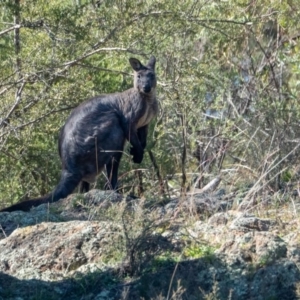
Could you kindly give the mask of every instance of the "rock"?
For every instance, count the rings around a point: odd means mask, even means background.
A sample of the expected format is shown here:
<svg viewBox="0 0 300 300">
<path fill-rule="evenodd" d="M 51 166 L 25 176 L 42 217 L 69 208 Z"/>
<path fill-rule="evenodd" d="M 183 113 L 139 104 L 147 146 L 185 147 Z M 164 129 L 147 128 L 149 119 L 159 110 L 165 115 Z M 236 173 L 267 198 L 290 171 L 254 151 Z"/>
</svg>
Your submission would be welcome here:
<svg viewBox="0 0 300 300">
<path fill-rule="evenodd" d="M 168 204 L 148 207 L 140 200 L 131 201 L 115 193 L 94 190 L 82 195 L 74 195 L 50 205 L 43 205 L 28 212 L 0 213 L 0 220 L 2 228 L 2 240 L 0 240 L 0 299 L 68 299 L 72 300 L 105 299 L 167 299 L 169 290 L 169 298 L 180 299 L 256 300 L 273 299 L 294 300 L 299 299 L 300 270 L 297 266 L 300 262 L 300 236 L 297 222 L 281 223 L 286 231 L 279 234 L 277 223 L 271 219 L 265 219 L 239 211 L 229 210 L 221 211 L 220 202 L 231 203 L 232 196 L 224 195 L 224 191 L 218 194 L 201 194 L 183 200 L 173 199 Z M 191 203 L 198 206 L 197 211 L 203 214 L 188 214 Z M 182 214 L 178 213 L 183 206 L 184 210 Z"/>
<path fill-rule="evenodd" d="M 249 262 L 253 263 L 257 265 L 267 265 L 277 259 L 285 258 L 287 254 L 287 248 L 286 244 L 282 239 L 275 235 L 271 233 L 265 232 L 250 232 L 240 235 L 236 235 L 229 239 L 222 245 L 218 251 L 220 253 L 227 254 L 226 259 L 229 264 L 235 263 L 237 259 L 240 261 Z"/>
<path fill-rule="evenodd" d="M 248 231 L 250 230 L 263 231 L 267 231 L 271 228 L 270 227 L 275 225 L 275 222 L 271 220 L 258 218 L 252 215 L 248 215 L 248 216 L 239 217 L 233 221 L 230 227 L 232 229 Z"/>
<path fill-rule="evenodd" d="M 0 251 L 1 255 L 0 262 L 0 271 L 16 277 L 20 279 L 32 279 L 55 280 L 62 279 L 71 272 L 77 270 L 84 265 L 97 261 L 101 261 L 101 258 L 106 252 L 104 245 L 108 242 L 112 234 L 117 235 L 120 231 L 120 227 L 115 224 L 107 222 L 73 221 L 62 223 L 48 223 L 44 222 L 40 224 L 17 229 L 8 237 L 0 241 Z"/>
<path fill-rule="evenodd" d="M 220 225 L 226 225 L 229 220 L 229 216 L 228 213 L 220 212 L 221 213 L 216 213 L 209 218 L 208 220 L 208 224 L 213 225 L 219 226 Z"/>
<path fill-rule="evenodd" d="M 10 213 L 8 212 L 4 212 L 0 213 L 0 222 L 1 226 L 0 235 L 0 240 L 10 235 L 16 228 L 34 225 L 41 222 L 48 221 L 56 222 L 60 220 L 59 216 L 51 213 L 48 209 L 45 209 L 46 206 L 43 207 L 35 210 L 30 213 L 19 211 L 14 212 Z"/>
</svg>

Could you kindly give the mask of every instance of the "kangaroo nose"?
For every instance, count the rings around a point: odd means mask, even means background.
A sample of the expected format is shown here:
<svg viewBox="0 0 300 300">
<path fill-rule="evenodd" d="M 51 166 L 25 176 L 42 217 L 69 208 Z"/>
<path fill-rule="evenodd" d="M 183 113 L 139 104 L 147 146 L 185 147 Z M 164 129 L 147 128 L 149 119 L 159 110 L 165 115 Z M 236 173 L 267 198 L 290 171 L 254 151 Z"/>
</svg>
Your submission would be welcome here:
<svg viewBox="0 0 300 300">
<path fill-rule="evenodd" d="M 151 90 L 151 86 L 149 85 L 145 85 L 144 87 L 143 85 L 143 90 L 145 93 L 149 93 Z"/>
</svg>

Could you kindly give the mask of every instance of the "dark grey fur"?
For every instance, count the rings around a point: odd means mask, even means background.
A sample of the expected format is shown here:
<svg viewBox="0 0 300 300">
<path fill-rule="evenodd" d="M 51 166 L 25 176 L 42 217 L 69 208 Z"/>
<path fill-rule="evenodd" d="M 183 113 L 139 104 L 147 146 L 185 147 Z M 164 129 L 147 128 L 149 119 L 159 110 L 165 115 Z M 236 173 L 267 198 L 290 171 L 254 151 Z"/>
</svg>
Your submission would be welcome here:
<svg viewBox="0 0 300 300">
<path fill-rule="evenodd" d="M 94 182 L 98 174 L 105 168 L 109 179 L 108 188 L 117 190 L 118 169 L 126 139 L 132 146 L 130 152 L 135 163 L 142 163 L 143 155 L 146 144 L 148 124 L 156 115 L 158 111 L 158 105 L 156 97 L 156 85 L 155 64 L 156 60 L 153 55 L 145 67 L 137 58 L 130 58 L 129 61 L 134 71 L 134 87 L 123 92 L 97 96 L 83 103 L 74 109 L 61 130 L 59 138 L 59 152 L 62 163 L 61 179 L 52 193 L 46 196 L 18 203 L 0 211 L 28 210 L 33 206 L 49 202 L 53 202 L 66 197 L 72 192 L 81 181 L 81 191 L 88 191 L 90 183 Z"/>
</svg>

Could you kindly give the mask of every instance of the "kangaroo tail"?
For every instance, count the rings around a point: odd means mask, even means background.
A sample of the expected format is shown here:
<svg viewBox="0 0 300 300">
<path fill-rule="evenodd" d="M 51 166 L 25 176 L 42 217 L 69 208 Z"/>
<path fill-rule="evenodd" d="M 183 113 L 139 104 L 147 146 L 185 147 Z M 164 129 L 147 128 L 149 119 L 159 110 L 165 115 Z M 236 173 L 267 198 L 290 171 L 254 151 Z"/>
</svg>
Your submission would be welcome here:
<svg viewBox="0 0 300 300">
<path fill-rule="evenodd" d="M 24 201 L 13 205 L 7 208 L 0 210 L 0 212 L 10 212 L 20 210 L 25 211 L 29 211 L 33 207 L 35 207 L 45 203 L 49 203 L 58 201 L 60 199 L 65 198 L 72 193 L 81 180 L 81 177 L 67 172 L 67 171 L 63 170 L 62 172 L 60 181 L 53 192 L 49 194 L 42 197 L 37 198 Z"/>
<path fill-rule="evenodd" d="M 49 198 L 51 199 L 52 194 L 48 194 L 50 195 L 46 195 L 46 196 L 28 200 L 20 202 L 6 208 L 0 210 L 0 212 L 11 212 L 20 210 L 23 211 L 28 211 L 33 207 L 37 206 L 41 204 L 49 202 Z"/>
<path fill-rule="evenodd" d="M 80 182 L 82 178 L 79 174 L 70 173 L 64 169 L 61 174 L 61 177 L 59 182 L 55 189 L 50 196 L 49 202 L 55 202 L 59 200 L 60 199 L 65 198 L 73 192 Z"/>
</svg>

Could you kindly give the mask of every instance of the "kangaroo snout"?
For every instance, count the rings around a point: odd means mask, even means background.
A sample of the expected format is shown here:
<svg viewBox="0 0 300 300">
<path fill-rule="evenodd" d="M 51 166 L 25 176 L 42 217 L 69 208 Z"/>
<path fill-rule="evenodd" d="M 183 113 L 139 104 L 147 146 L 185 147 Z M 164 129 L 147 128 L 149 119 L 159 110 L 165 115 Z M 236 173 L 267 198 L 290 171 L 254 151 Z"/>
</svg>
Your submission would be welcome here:
<svg viewBox="0 0 300 300">
<path fill-rule="evenodd" d="M 148 84 L 147 85 L 143 85 L 142 88 L 141 92 L 146 93 L 150 93 L 152 89 L 152 86 Z"/>
</svg>

